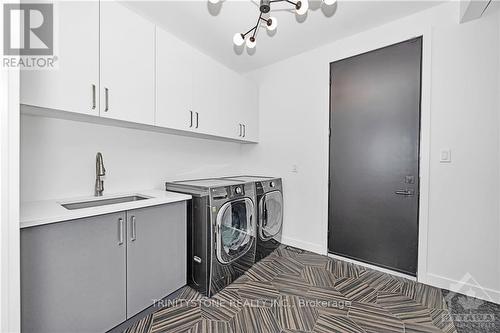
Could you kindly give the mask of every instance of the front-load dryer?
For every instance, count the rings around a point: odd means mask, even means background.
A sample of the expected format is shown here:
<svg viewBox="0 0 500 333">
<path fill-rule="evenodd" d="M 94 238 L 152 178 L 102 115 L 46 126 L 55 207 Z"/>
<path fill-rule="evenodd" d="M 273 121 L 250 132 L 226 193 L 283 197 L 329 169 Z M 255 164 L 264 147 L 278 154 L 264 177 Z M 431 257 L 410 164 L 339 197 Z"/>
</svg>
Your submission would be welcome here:
<svg viewBox="0 0 500 333">
<path fill-rule="evenodd" d="M 188 249 L 187 268 L 188 284 L 201 293 L 210 297 L 231 283 L 252 266 L 255 260 L 257 223 L 256 218 L 256 197 L 255 182 L 246 183 L 239 181 L 223 179 L 203 179 L 166 183 L 166 190 L 184 193 L 192 195 L 192 199 L 188 206 Z"/>
<path fill-rule="evenodd" d="M 258 208 L 257 209 L 257 237 L 256 258 L 255 262 L 259 261 L 267 256 L 277 248 L 281 243 L 283 219 L 283 190 L 281 178 L 253 176 L 237 176 L 224 178 L 242 182 L 254 182 L 256 187 L 257 201 Z"/>
</svg>

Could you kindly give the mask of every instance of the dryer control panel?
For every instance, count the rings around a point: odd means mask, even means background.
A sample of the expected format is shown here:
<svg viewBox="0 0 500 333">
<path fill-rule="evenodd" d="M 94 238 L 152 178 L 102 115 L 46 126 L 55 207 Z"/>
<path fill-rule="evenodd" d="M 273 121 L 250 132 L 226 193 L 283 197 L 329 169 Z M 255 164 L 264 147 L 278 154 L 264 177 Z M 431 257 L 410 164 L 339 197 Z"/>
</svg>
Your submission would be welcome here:
<svg viewBox="0 0 500 333">
<path fill-rule="evenodd" d="M 257 182 L 256 185 L 257 189 L 260 193 L 265 192 L 263 193 L 269 192 L 275 190 L 282 190 L 282 182 L 280 178 L 276 178 L 276 179 L 261 181 Z"/>
</svg>

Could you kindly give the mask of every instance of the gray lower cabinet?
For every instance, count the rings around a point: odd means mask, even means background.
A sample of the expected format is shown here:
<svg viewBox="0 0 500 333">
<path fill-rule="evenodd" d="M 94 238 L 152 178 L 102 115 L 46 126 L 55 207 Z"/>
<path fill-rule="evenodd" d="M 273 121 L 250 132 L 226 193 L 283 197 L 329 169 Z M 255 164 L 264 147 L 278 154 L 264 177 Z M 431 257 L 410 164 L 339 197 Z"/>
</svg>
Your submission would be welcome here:
<svg viewBox="0 0 500 333">
<path fill-rule="evenodd" d="M 104 332 L 151 305 L 154 299 L 160 299 L 186 284 L 186 201 L 81 219 L 21 229 L 21 288 L 22 332 L 51 333 Z"/>
<path fill-rule="evenodd" d="M 22 331 L 40 333 L 99 332 L 108 330 L 126 319 L 126 242 L 120 243 L 120 231 L 124 227 L 125 213 L 119 213 L 22 229 L 21 234 L 21 299 Z"/>
<path fill-rule="evenodd" d="M 154 300 L 158 300 L 186 284 L 186 202 L 179 202 L 171 204 L 127 211 L 127 316 L 131 317 L 152 304 Z"/>
</svg>

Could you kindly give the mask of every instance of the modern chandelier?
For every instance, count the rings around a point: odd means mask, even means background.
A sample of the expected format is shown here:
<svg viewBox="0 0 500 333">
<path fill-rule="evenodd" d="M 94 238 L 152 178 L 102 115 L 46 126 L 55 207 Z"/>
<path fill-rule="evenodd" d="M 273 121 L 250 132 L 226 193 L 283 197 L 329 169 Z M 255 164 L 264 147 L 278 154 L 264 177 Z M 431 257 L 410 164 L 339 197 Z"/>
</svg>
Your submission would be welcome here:
<svg viewBox="0 0 500 333">
<path fill-rule="evenodd" d="M 276 18 L 271 16 L 266 19 L 263 16 L 271 11 L 271 4 L 281 2 L 286 2 L 294 6 L 296 13 L 301 16 L 306 14 L 309 8 L 308 0 L 299 0 L 295 1 L 291 0 L 260 0 L 260 4 L 259 9 L 260 13 L 256 25 L 244 33 L 236 33 L 233 38 L 233 43 L 240 48 L 246 41 L 246 48 L 253 49 L 256 45 L 256 35 L 262 21 L 264 21 L 268 30 L 273 32 L 277 27 L 277 22 Z M 322 0 L 322 3 L 328 6 L 334 5 L 338 0 Z M 222 0 L 209 0 L 210 3 L 215 4 L 219 3 Z M 246 37 L 250 35 L 250 38 Z"/>
</svg>

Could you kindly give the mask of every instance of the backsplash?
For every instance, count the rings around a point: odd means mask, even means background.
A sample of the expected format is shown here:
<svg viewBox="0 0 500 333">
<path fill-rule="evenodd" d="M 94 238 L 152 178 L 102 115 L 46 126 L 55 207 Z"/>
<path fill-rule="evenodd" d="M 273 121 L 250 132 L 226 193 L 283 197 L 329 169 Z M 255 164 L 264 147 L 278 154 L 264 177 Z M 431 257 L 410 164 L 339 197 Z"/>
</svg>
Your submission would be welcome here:
<svg viewBox="0 0 500 333">
<path fill-rule="evenodd" d="M 65 198 L 93 195 L 95 178 L 95 155 L 99 151 L 103 154 L 104 164 L 107 172 L 104 181 L 104 194 L 150 189 L 162 189 L 166 180 L 173 180 L 238 174 L 240 170 L 241 144 L 202 139 L 80 122 L 25 115 L 21 115 L 21 201 L 29 201 Z"/>
</svg>

